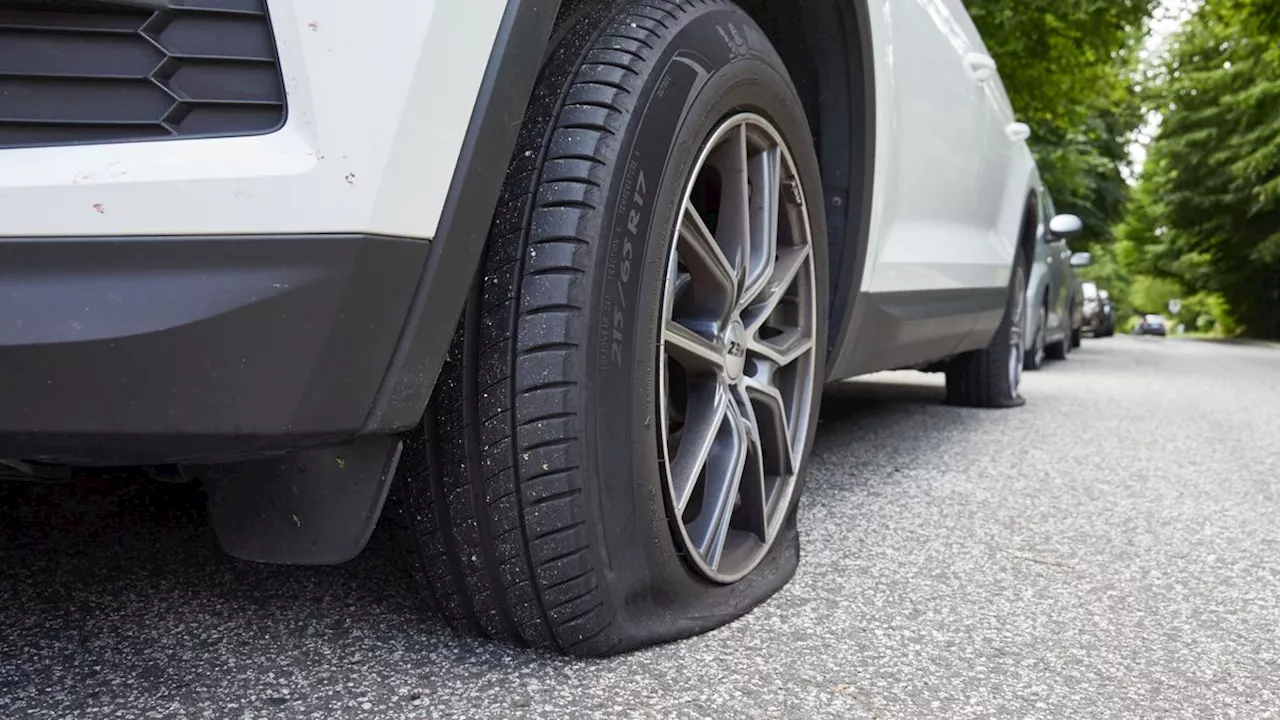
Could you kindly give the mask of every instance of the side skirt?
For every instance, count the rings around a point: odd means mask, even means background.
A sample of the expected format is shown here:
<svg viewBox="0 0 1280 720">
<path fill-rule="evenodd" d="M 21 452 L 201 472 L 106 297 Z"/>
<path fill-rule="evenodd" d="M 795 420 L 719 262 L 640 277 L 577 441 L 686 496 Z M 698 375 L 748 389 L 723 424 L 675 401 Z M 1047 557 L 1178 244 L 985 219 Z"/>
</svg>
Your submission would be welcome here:
<svg viewBox="0 0 1280 720">
<path fill-rule="evenodd" d="M 1004 318 L 1009 290 L 1004 287 L 992 287 L 883 293 L 862 293 L 857 300 L 859 311 L 853 321 L 853 348 L 829 374 L 830 381 L 881 371 L 928 365 L 960 353 L 986 346 Z"/>
</svg>

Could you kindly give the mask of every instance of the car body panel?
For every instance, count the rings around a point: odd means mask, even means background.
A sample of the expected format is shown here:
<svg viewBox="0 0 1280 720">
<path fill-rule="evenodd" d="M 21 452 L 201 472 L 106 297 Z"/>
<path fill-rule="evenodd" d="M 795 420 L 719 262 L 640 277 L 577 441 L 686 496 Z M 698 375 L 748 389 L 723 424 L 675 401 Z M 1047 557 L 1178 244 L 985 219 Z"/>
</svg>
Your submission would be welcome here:
<svg viewBox="0 0 1280 720">
<path fill-rule="evenodd" d="M 260 136 L 29 148 L 0 150 L 0 217 L 4 218 L 3 234 L 24 237 L 206 234 L 361 233 L 429 239 L 436 229 L 505 6 L 505 0 L 415 0 L 411 2 L 352 3 L 347 0 L 269 0 L 271 19 L 287 96 L 288 118 L 281 130 Z"/>
<path fill-rule="evenodd" d="M 1003 318 L 1014 255 L 1020 241 L 1027 202 L 1041 181 L 1026 142 L 1010 135 L 1016 118 L 998 73 L 982 80 L 971 69 L 991 61 L 976 29 L 959 0 L 920 0 L 896 3 L 867 3 L 873 53 L 876 133 L 874 178 L 862 289 L 843 346 L 837 348 L 829 367 L 832 379 L 926 363 L 987 345 Z"/>
<path fill-rule="evenodd" d="M 1045 343 L 1049 344 L 1069 339 L 1073 324 L 1074 309 L 1077 304 L 1076 274 L 1070 263 L 1071 251 L 1066 239 L 1054 236 L 1048 229 L 1048 221 L 1057 213 L 1052 197 L 1041 187 L 1036 190 L 1039 198 L 1035 261 L 1032 268 L 1027 297 L 1028 307 L 1036 308 L 1044 304 L 1046 311 Z M 1034 337 L 1038 330 L 1039 316 L 1037 312 L 1029 315 L 1028 337 Z"/>
<path fill-rule="evenodd" d="M 872 3 L 870 16 L 876 57 L 877 128 L 876 167 L 868 254 L 862 290 L 873 293 L 1006 286 L 1021 214 L 1005 212 L 1011 188 L 1020 209 L 1025 198 L 1025 178 L 1013 178 L 1019 168 L 1025 172 L 1031 163 L 1005 134 L 1004 127 L 1014 120 L 997 75 L 986 82 L 977 81 L 966 67 L 966 57 L 987 55 L 963 7 L 954 0 L 924 0 L 898 3 Z"/>
<path fill-rule="evenodd" d="M 0 319 L 0 364 L 8 368 L 9 416 L 0 420 L 0 456 L 99 465 L 232 459 L 408 429 L 420 421 L 476 270 L 517 134 L 552 28 L 560 0 L 498 1 L 499 23 L 491 29 L 480 5 L 464 24 L 446 24 L 462 4 L 429 4 L 427 15 L 398 14 L 419 19 L 409 36 L 419 39 L 467 27 L 490 45 L 454 58 L 475 60 L 450 80 L 460 106 L 440 114 L 418 96 L 411 114 L 461 115 L 459 147 L 428 157 L 388 138 L 422 132 L 392 118 L 363 116 L 347 105 L 309 103 L 310 87 L 338 91 L 356 81 L 346 74 L 357 67 L 376 78 L 377 63 L 343 68 L 339 61 L 359 48 L 330 48 L 335 58 L 316 65 L 336 77 L 292 78 L 306 56 L 293 41 L 300 32 L 320 33 L 357 9 L 337 2 L 309 2 L 305 16 L 293 12 L 293 0 L 269 0 L 286 87 L 299 89 L 289 100 L 289 124 L 272 135 L 0 150 L 0 206 L 11 214 L 0 228 L 0 260 L 20 270 Z M 296 143 L 309 122 L 322 137 L 345 130 L 336 159 L 384 169 L 396 164 L 376 155 L 390 143 L 424 166 L 392 177 L 408 186 L 393 192 L 371 176 L 338 177 L 342 192 L 330 193 L 308 172 L 281 175 L 277 142 Z M 420 97 L 444 76 L 436 68 L 387 72 L 389 87 L 354 97 L 390 96 L 396 102 L 409 82 Z M 376 216 L 412 218 L 412 234 L 341 233 L 348 224 L 392 228 L 369 219 L 398 193 L 404 206 Z M 124 213 L 123 203 L 108 199 L 91 210 L 100 222 L 83 235 L 51 234 L 85 226 L 70 203 L 100 198 L 109 190 L 136 207 Z M 107 176 L 54 176 L 90 156 L 106 163 Z M 382 24 L 345 24 L 362 36 L 386 37 L 396 22 L 378 9 Z M 163 289 L 146 312 L 130 314 L 129 303 L 141 302 L 146 283 Z M 246 233 L 247 227 L 316 228 L 317 232 Z M 58 337 L 33 337 L 27 324 L 39 323 Z M 187 232 L 164 236 L 156 230 L 179 223 Z M 242 143 L 256 143 L 254 152 L 230 150 Z M 320 107 L 332 118 L 307 120 Z M 480 74 L 474 82 L 459 82 L 473 70 Z M 279 31 L 295 24 L 295 37 Z"/>
</svg>

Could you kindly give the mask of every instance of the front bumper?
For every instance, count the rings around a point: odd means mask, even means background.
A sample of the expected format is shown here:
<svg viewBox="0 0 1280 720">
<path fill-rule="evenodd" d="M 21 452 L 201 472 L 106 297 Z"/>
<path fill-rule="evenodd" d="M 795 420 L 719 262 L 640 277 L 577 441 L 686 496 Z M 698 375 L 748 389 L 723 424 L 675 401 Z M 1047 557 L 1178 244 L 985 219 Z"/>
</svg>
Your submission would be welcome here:
<svg viewBox="0 0 1280 720">
<path fill-rule="evenodd" d="M 81 464 L 217 463 L 404 431 L 419 422 L 472 282 L 518 131 L 557 15 L 558 0 L 392 0 L 368 5 L 340 0 L 267 0 L 287 101 L 286 125 L 269 135 L 0 149 L 0 458 Z"/>
<path fill-rule="evenodd" d="M 287 109 L 285 125 L 270 134 L 103 144 L 93 142 L 0 150 L 0 237 L 103 237 L 176 235 L 363 233 L 416 238 L 436 238 L 455 170 L 502 21 L 506 0 L 267 0 Z M 0 86 L 0 117 L 34 113 L 29 95 Z M 68 32 L 24 36 L 33 56 L 57 55 Z M 0 59 L 0 76 L 18 72 L 28 65 L 17 49 Z M 111 68 L 102 68 L 98 86 L 115 87 Z M 226 52 L 201 41 L 188 52 Z M 218 4 L 234 8 L 258 4 L 224 0 Z M 98 72 L 91 67 L 76 66 L 76 72 Z"/>
<path fill-rule="evenodd" d="M 365 235 L 0 239 L 0 265 L 6 272 L 0 287 L 0 457 L 88 464 L 174 462 L 245 455 L 351 437 L 367 429 L 367 420 L 386 376 L 427 259 L 429 242 Z"/>
</svg>

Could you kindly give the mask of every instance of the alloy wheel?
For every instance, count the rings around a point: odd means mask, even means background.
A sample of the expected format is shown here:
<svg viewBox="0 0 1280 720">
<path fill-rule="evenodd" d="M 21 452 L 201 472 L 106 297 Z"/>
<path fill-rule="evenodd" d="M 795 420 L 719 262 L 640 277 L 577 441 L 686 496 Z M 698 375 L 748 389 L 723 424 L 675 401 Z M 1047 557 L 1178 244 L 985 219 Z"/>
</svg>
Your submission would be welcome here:
<svg viewBox="0 0 1280 720">
<path fill-rule="evenodd" d="M 1046 354 L 1045 342 L 1046 332 L 1045 327 L 1047 323 L 1047 312 L 1045 308 L 1041 306 L 1038 313 L 1038 324 L 1033 347 L 1034 359 L 1034 367 L 1039 368 L 1043 364 Z"/>
<path fill-rule="evenodd" d="M 1025 355 L 1026 305 L 1026 280 L 1020 268 L 1015 270 L 1015 304 L 1010 326 L 1009 373 L 1009 387 L 1011 396 L 1017 398 L 1023 368 Z"/>
<path fill-rule="evenodd" d="M 814 397 L 817 312 L 811 229 L 796 165 L 779 132 L 765 118 L 744 112 L 722 121 L 704 146 L 685 190 L 667 266 L 659 347 L 660 451 L 665 478 L 665 493 L 676 542 L 694 568 L 713 582 L 730 583 L 750 573 L 768 553 L 792 505 Z"/>
</svg>

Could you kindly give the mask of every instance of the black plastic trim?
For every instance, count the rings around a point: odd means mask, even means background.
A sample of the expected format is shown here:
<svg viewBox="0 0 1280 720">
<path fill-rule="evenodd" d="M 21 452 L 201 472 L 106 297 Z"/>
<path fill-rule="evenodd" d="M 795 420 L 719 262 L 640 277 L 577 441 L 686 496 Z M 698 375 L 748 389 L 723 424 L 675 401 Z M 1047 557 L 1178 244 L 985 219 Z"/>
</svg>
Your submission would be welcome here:
<svg viewBox="0 0 1280 720">
<path fill-rule="evenodd" d="M 561 0 L 509 0 L 473 112 L 425 271 L 419 283 L 404 331 L 393 357 L 386 379 L 364 424 L 365 432 L 393 432 L 409 428 L 420 422 L 478 267 L 514 147 L 556 19 Z"/>
<path fill-rule="evenodd" d="M 427 241 L 368 235 L 285 235 L 271 236 L 0 238 L 0 265 L 9 278 L 0 289 L 0 457 L 83 465 L 146 464 L 224 459 L 348 439 L 358 434 L 382 383 L 429 252 Z M 432 324 L 446 338 L 450 328 Z"/>
<path fill-rule="evenodd" d="M 919 366 L 985 346 L 1004 317 L 1009 292 L 1007 287 L 991 287 L 860 294 L 858 301 L 861 313 L 856 342 L 845 360 L 846 365 L 830 374 L 830 379 L 841 379 L 878 371 Z"/>
<path fill-rule="evenodd" d="M 858 316 L 858 303 L 868 252 L 873 196 L 876 138 L 876 108 L 875 57 L 869 12 L 865 0 L 839 4 L 838 17 L 813 32 L 838 32 L 844 35 L 848 56 L 842 73 L 825 73 L 824 85 L 838 77 L 842 86 L 823 93 L 828 98 L 846 93 L 847 121 L 827 130 L 828 133 L 842 133 L 851 137 L 840 144 L 847 146 L 845 162 L 849 168 L 836 186 L 828 188 L 826 198 L 829 229 L 836 233 L 843 228 L 842 243 L 835 243 L 830 255 L 834 272 L 831 276 L 831 304 L 828 334 L 829 368 L 835 369 L 850 351 Z M 824 167 L 831 164 L 824 157 Z"/>
<path fill-rule="evenodd" d="M 188 0 L 180 4 L 157 0 L 161 8 L 110 2 L 9 0 L 0 3 L 0 149 L 263 135 L 278 131 L 287 121 L 286 99 L 277 47 L 266 0 Z"/>
<path fill-rule="evenodd" d="M 201 480 L 207 493 L 209 520 L 222 547 L 229 555 L 256 562 L 319 565 L 343 563 L 355 557 L 366 545 L 378 521 L 401 455 L 402 443 L 398 437 L 368 437 L 342 445 L 294 451 L 273 457 L 215 466 L 187 468 L 187 472 Z"/>
</svg>

